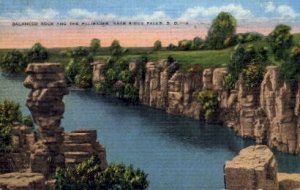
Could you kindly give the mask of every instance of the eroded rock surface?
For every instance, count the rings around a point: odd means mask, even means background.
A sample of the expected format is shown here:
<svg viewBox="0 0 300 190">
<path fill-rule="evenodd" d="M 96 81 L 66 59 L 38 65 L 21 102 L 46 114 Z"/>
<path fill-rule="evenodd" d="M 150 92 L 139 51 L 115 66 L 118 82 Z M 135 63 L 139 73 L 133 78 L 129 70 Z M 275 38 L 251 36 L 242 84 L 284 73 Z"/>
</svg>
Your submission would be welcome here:
<svg viewBox="0 0 300 190">
<path fill-rule="evenodd" d="M 255 189 L 274 190 L 278 190 L 279 188 L 277 176 L 277 163 L 275 158 L 273 154 L 267 146 L 261 145 L 256 146 L 251 146 L 241 150 L 238 156 L 234 157 L 231 161 L 227 161 L 224 168 L 225 180 L 225 189 L 233 190 L 244 189 Z"/>
<path fill-rule="evenodd" d="M 17 172 L 13 173 L 9 173 L 0 175 L 0 189 L 5 190 L 45 190 L 46 188 L 45 183 L 45 179 L 43 175 L 39 173 L 18 172 Z"/>
<path fill-rule="evenodd" d="M 29 64 L 25 72 L 26 72 L 27 76 L 24 82 L 24 86 L 31 89 L 26 104 L 32 114 L 35 123 L 37 124 L 40 137 L 33 150 L 31 156 L 31 168 L 32 172 L 38 172 L 47 175 L 55 171 L 56 167 L 64 165 L 64 156 L 61 151 L 61 147 L 63 140 L 63 129 L 60 125 L 64 110 L 64 104 L 62 100 L 64 95 L 68 94 L 68 90 L 64 75 L 64 69 L 62 65 L 53 63 L 42 63 L 38 64 Z"/>
</svg>

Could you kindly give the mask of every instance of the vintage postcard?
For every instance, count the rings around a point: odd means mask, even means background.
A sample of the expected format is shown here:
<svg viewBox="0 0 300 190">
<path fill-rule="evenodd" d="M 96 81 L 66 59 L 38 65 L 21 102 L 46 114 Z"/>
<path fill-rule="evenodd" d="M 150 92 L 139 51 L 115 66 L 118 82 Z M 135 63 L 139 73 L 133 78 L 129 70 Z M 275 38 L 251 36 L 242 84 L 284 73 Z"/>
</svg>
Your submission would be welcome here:
<svg viewBox="0 0 300 190">
<path fill-rule="evenodd" d="M 22 189 L 27 190 L 187 190 L 240 190 L 244 189 L 291 190 L 300 189 L 300 2 L 293 0 L 215 0 L 211 1 L 197 0 L 94 0 L 90 1 L 76 0 L 0 0 L 0 190 Z"/>
</svg>

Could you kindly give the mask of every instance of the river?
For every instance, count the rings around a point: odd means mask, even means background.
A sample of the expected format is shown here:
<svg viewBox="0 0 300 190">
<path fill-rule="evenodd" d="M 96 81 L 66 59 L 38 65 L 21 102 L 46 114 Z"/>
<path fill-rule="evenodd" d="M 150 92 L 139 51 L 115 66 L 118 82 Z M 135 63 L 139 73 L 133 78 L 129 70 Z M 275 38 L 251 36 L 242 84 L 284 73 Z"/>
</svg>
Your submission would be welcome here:
<svg viewBox="0 0 300 190">
<path fill-rule="evenodd" d="M 246 140 L 236 136 L 232 130 L 218 125 L 202 125 L 198 121 L 168 114 L 163 111 L 139 105 L 130 104 L 114 98 L 110 98 L 95 94 L 89 91 L 70 91 L 69 95 L 64 97 L 64 102 L 66 107 L 62 124 L 66 131 L 81 128 L 86 128 L 97 129 L 98 133 L 98 139 L 102 144 L 106 146 L 107 154 L 107 158 L 110 163 L 115 162 L 120 163 L 131 164 L 142 169 L 149 174 L 148 178 L 150 182 L 149 190 L 163 190 L 224 189 L 223 174 L 223 166 L 226 160 L 230 160 L 243 148 L 254 143 L 250 140 Z M 24 78 L 16 76 L 4 76 L 0 74 L 0 100 L 9 99 L 16 101 L 20 103 L 22 111 L 29 114 L 28 110 L 25 106 L 26 98 L 29 90 L 22 86 L 22 82 Z M 300 172 L 300 157 L 281 153 L 275 152 L 279 165 L 279 171 L 286 172 Z"/>
</svg>

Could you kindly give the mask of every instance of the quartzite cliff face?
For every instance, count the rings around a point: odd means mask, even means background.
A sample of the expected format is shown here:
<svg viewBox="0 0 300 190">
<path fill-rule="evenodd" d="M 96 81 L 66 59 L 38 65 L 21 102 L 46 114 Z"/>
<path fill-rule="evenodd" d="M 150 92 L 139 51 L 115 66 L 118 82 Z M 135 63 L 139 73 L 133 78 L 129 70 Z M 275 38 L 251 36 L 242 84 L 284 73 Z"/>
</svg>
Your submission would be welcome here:
<svg viewBox="0 0 300 190">
<path fill-rule="evenodd" d="M 196 97 L 197 93 L 202 90 L 212 90 L 217 92 L 219 96 L 219 115 L 218 120 L 222 122 L 227 126 L 234 129 L 240 136 L 254 138 L 259 143 L 266 144 L 279 150 L 284 152 L 296 154 L 300 153 L 300 130 L 298 129 L 300 125 L 300 91 L 297 86 L 292 86 L 288 83 L 281 83 L 279 80 L 278 67 L 274 66 L 267 67 L 262 83 L 259 88 L 248 90 L 243 86 L 243 78 L 241 75 L 236 85 L 235 89 L 229 91 L 224 89 L 224 80 L 228 72 L 226 68 L 205 69 L 201 72 L 192 70 L 188 71 L 176 71 L 170 72 L 172 64 L 168 64 L 166 60 L 162 60 L 157 62 L 150 62 L 146 63 L 145 79 L 136 79 L 135 85 L 139 90 L 139 99 L 141 103 L 156 108 L 163 109 L 172 114 L 181 115 L 202 120 L 203 118 L 203 111 Z M 104 79 L 103 70 L 105 64 L 99 62 L 94 64 L 94 82 Z M 134 69 L 135 63 L 130 63 L 130 69 Z"/>
</svg>

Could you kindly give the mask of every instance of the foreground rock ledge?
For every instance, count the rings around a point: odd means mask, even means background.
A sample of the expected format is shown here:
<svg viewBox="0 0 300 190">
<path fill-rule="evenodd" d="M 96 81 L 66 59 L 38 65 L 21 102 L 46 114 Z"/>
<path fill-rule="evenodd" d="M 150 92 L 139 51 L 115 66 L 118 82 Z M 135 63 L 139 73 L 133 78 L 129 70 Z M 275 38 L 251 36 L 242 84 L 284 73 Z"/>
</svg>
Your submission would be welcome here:
<svg viewBox="0 0 300 190">
<path fill-rule="evenodd" d="M 277 177 L 277 163 L 275 159 L 273 154 L 267 146 L 261 145 L 256 146 L 251 146 L 240 151 L 239 155 L 235 157 L 230 161 L 227 161 L 224 168 L 225 172 L 225 188 L 230 190 L 245 189 L 264 189 L 277 190 L 279 187 Z"/>
<path fill-rule="evenodd" d="M 277 173 L 277 162 L 271 150 L 267 146 L 263 145 L 257 145 L 248 147 L 240 151 L 239 155 L 233 158 L 232 160 L 225 163 L 224 171 L 225 189 L 232 190 L 238 190 L 242 189 L 251 190 L 257 189 L 270 190 L 295 190 L 300 189 L 300 174 Z"/>
<path fill-rule="evenodd" d="M 24 173 L 15 172 L 13 173 L 9 173 L 1 175 L 0 176 L 0 188 L 1 190 L 16 189 L 29 190 L 38 189 L 42 190 L 46 188 L 45 183 L 45 179 L 43 175 L 39 173 L 28 173 L 24 172 Z"/>
</svg>

